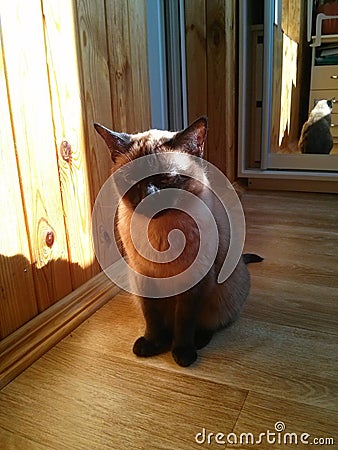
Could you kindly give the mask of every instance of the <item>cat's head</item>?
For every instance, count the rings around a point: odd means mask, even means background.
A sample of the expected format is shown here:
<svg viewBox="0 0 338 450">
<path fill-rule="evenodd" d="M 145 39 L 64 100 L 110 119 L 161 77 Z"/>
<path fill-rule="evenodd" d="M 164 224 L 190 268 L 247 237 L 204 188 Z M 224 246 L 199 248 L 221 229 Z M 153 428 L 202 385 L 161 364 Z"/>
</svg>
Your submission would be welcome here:
<svg viewBox="0 0 338 450">
<path fill-rule="evenodd" d="M 331 114 L 333 106 L 334 101 L 335 103 L 335 98 L 333 98 L 329 100 L 323 99 L 322 100 L 316 99 L 314 101 L 314 105 L 313 112 L 314 110 L 317 114 L 320 113 L 322 117 Z"/>
<path fill-rule="evenodd" d="M 207 131 L 207 117 L 201 117 L 184 130 L 176 132 L 157 130 L 151 130 L 136 134 L 128 134 L 115 132 L 99 124 L 94 124 L 95 129 L 105 141 L 110 151 L 114 164 L 113 171 L 126 167 L 130 173 L 126 175 L 132 180 L 135 175 L 132 170 L 139 170 L 139 165 L 127 164 L 145 156 L 152 155 L 151 161 L 159 161 L 159 165 L 167 156 L 170 161 L 170 169 L 163 173 L 160 166 L 158 173 L 136 182 L 124 197 L 124 201 L 134 208 L 146 197 L 167 188 L 183 189 L 198 195 L 203 186 L 193 176 L 201 171 L 201 167 L 196 161 L 191 159 L 189 155 L 202 158 Z M 159 154 L 165 155 L 161 158 L 155 158 Z M 186 172 L 188 167 L 191 177 Z M 135 178 L 140 179 L 139 172 Z M 183 168 L 185 173 L 181 174 Z"/>
<path fill-rule="evenodd" d="M 335 101 L 335 97 L 331 98 L 333 99 L 327 100 L 327 103 L 329 107 L 331 110 L 331 112 L 333 108 L 333 104 Z"/>
</svg>

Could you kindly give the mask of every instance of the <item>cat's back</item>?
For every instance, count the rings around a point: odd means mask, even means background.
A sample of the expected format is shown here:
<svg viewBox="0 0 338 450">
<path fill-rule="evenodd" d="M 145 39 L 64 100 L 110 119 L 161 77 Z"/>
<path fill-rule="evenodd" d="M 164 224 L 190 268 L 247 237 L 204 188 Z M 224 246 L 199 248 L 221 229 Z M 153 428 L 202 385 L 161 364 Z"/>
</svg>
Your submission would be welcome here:
<svg viewBox="0 0 338 450">
<path fill-rule="evenodd" d="M 333 139 L 331 133 L 331 124 L 332 100 L 329 101 L 325 100 L 318 100 L 316 103 L 309 116 L 309 118 L 302 128 L 301 134 L 298 145 L 299 148 L 302 153 L 313 154 L 329 154 L 333 145 Z"/>
<path fill-rule="evenodd" d="M 309 125 L 305 124 L 304 126 L 299 144 L 300 149 L 302 153 L 315 154 L 327 154 L 331 151 L 333 144 L 333 139 L 331 133 L 330 125 L 330 121 L 328 117 L 324 117 Z"/>
</svg>

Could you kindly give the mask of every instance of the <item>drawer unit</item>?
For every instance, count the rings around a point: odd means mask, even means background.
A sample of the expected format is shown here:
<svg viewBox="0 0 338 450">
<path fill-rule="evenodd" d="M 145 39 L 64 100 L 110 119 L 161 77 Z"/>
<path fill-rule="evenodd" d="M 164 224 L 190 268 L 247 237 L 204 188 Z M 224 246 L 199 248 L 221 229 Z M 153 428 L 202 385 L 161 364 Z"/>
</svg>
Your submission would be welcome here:
<svg viewBox="0 0 338 450">
<path fill-rule="evenodd" d="M 338 90 L 338 66 L 334 65 L 335 66 L 314 66 L 312 69 L 311 86 L 311 90 L 316 89 L 322 90 L 323 89 L 334 90 Z"/>
<path fill-rule="evenodd" d="M 338 87 L 337 90 L 323 90 L 325 89 L 317 90 L 311 90 L 310 92 L 309 107 L 309 112 L 313 109 L 315 100 L 320 100 L 324 99 L 329 100 L 333 98 L 335 98 L 333 105 L 332 114 L 338 114 Z"/>
<path fill-rule="evenodd" d="M 313 47 L 310 91 L 309 100 L 309 113 L 313 108 L 315 99 L 320 100 L 324 99 L 329 100 L 334 98 L 332 110 L 331 125 L 331 132 L 334 144 L 338 144 L 338 65 L 315 65 L 316 60 L 315 55 L 318 47 Z M 338 40 L 336 40 L 336 44 L 338 47 Z"/>
<path fill-rule="evenodd" d="M 338 114 L 332 114 L 331 125 L 331 132 L 334 142 L 334 143 L 338 143 Z"/>
</svg>

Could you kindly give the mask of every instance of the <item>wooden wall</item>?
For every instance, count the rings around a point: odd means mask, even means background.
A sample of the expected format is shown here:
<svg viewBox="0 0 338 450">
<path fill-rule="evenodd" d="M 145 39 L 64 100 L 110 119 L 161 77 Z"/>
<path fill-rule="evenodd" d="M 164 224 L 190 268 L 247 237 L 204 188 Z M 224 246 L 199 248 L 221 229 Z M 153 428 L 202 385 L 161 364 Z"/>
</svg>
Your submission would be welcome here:
<svg viewBox="0 0 338 450">
<path fill-rule="evenodd" d="M 134 132 L 150 128 L 151 122 L 147 60 L 145 0 L 13 0 L 0 2 L 1 31 L 0 36 L 0 174 L 1 178 L 0 253 L 0 340 L 89 279 L 99 271 L 92 248 L 91 228 L 91 212 L 97 193 L 109 175 L 111 164 L 108 150 L 93 129 L 94 120 L 120 131 Z M 236 96 L 237 63 L 236 54 L 236 0 L 185 0 L 189 121 L 207 113 L 209 120 L 209 133 L 206 157 L 226 173 L 231 182 L 236 178 L 237 125 Z"/>
<path fill-rule="evenodd" d="M 95 120 L 119 131 L 133 132 L 149 128 L 151 123 L 147 66 L 145 0 L 12 0 L 0 2 L 1 33 L 0 38 L 0 174 L 1 178 L 0 257 L 0 338 L 4 337 L 95 275 L 99 270 L 93 254 L 91 234 L 91 212 L 97 193 L 109 175 L 111 165 L 109 155 L 99 136 L 95 134 L 92 124 Z"/>
<path fill-rule="evenodd" d="M 236 179 L 237 169 L 237 71 L 237 4 L 236 0 L 185 0 L 187 61 L 188 116 L 191 121 L 202 115 L 207 115 L 209 119 L 209 130 L 206 154 L 207 159 L 223 171 L 232 183 Z"/>
</svg>

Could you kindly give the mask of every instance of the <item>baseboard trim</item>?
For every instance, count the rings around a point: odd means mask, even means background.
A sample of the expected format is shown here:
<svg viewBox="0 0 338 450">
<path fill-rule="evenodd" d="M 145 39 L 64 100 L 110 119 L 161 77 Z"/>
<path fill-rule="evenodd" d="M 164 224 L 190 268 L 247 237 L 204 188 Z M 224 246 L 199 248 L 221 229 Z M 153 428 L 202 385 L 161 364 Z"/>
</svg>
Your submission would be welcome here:
<svg viewBox="0 0 338 450">
<path fill-rule="evenodd" d="M 0 342 L 0 389 L 1 389 L 61 340 L 106 303 L 120 291 L 104 273 L 100 273 L 55 304 L 31 320 Z"/>
<path fill-rule="evenodd" d="M 248 188 L 256 190 L 269 190 L 292 191 L 307 192 L 330 193 L 338 193 L 338 181 L 307 180 L 283 179 L 261 178 L 249 178 L 248 183 Z"/>
</svg>

